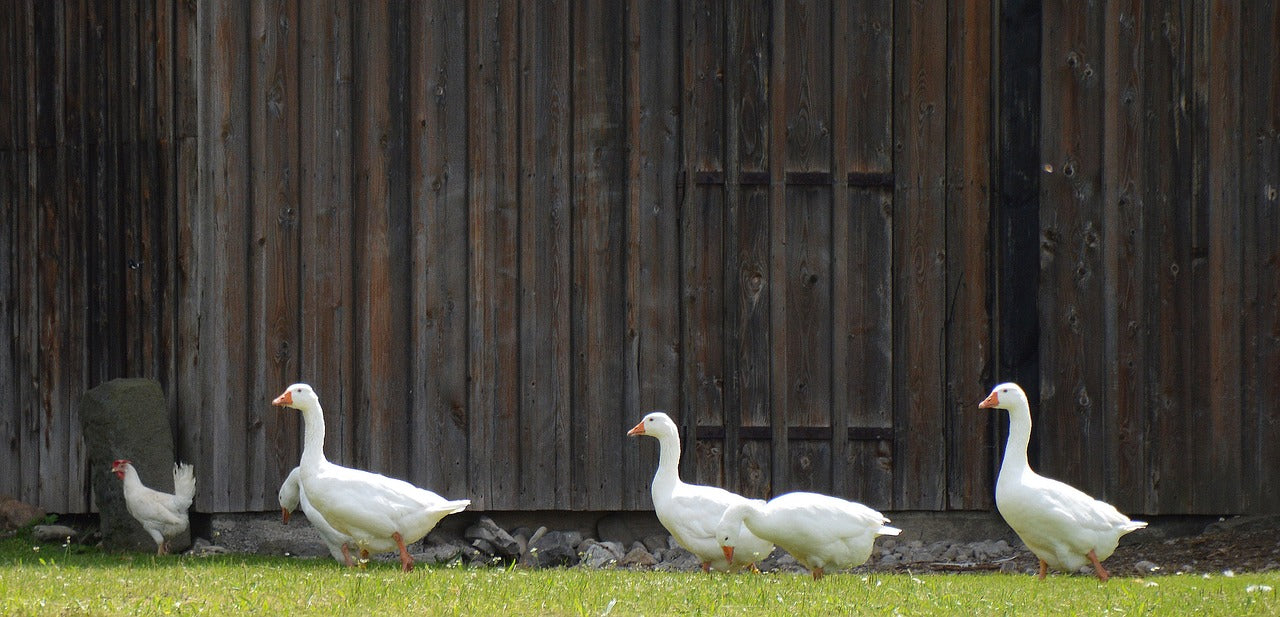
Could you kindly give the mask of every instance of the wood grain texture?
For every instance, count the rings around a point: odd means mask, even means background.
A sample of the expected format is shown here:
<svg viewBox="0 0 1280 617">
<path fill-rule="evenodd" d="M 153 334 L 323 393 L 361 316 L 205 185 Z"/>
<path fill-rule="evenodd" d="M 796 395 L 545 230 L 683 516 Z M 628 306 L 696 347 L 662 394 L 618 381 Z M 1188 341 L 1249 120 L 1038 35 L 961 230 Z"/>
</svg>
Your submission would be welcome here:
<svg viewBox="0 0 1280 617">
<path fill-rule="evenodd" d="M 467 436 L 472 412 L 468 404 L 467 361 L 469 278 L 468 244 L 469 228 L 467 126 L 450 120 L 466 114 L 468 93 L 466 85 L 466 6 L 445 2 L 409 4 L 407 66 L 425 68 L 408 72 L 408 163 L 410 246 L 410 390 L 413 403 L 408 415 L 410 464 L 409 479 L 450 498 L 461 498 L 469 493 L 468 467 L 471 454 Z"/>
<path fill-rule="evenodd" d="M 894 363 L 903 368 L 893 375 L 893 404 L 895 411 L 894 508 L 942 509 L 945 501 L 945 475 L 937 472 L 945 469 L 945 448 L 938 447 L 938 438 L 944 434 L 945 367 L 944 312 L 937 309 L 946 305 L 946 282 L 945 210 L 935 206 L 945 199 L 946 149 L 939 147 L 946 139 L 946 14 L 913 2 L 895 15 L 895 97 L 894 134 L 903 147 L 895 153 L 894 235 L 893 240 L 894 278 L 893 315 Z"/>
<path fill-rule="evenodd" d="M 556 454 L 568 451 L 570 392 L 570 321 L 571 163 L 569 65 L 569 11 L 565 2 L 528 3 L 521 6 L 520 96 L 519 123 L 527 132 L 520 141 L 519 219 L 520 403 L 519 419 L 521 448 L 519 504 L 534 508 L 567 508 L 570 474 L 569 462 Z"/>
<path fill-rule="evenodd" d="M 1155 487 L 1148 473 L 1148 450 L 1152 445 L 1145 438 L 1147 423 L 1145 376 L 1147 316 L 1145 310 L 1147 295 L 1143 289 L 1145 262 L 1141 162 L 1143 158 L 1141 84 L 1144 67 L 1140 25 L 1143 19 L 1142 2 L 1111 4 L 1107 11 L 1106 58 L 1103 89 L 1109 93 L 1104 116 L 1103 184 L 1103 261 L 1107 283 L 1104 290 L 1103 305 L 1106 338 L 1108 422 L 1107 451 L 1117 454 L 1101 461 L 1106 477 L 1114 479 L 1107 492 L 1115 496 L 1112 503 L 1124 511 L 1148 511 Z"/>
<path fill-rule="evenodd" d="M 636 444 L 626 442 L 625 430 L 638 421 L 639 412 L 620 402 L 626 400 L 627 312 L 628 303 L 626 282 L 629 173 L 626 148 L 627 106 L 632 97 L 620 97 L 628 64 L 626 54 L 627 20 L 623 7 L 576 5 L 572 14 L 575 63 L 572 82 L 574 184 L 573 189 L 573 333 L 572 456 L 571 508 L 586 510 L 607 508 L 622 502 L 627 487 L 616 479 L 624 477 L 643 477 L 644 473 L 626 474 L 622 452 L 633 452 Z"/>
<path fill-rule="evenodd" d="M 832 221 L 833 314 L 832 351 L 833 372 L 833 428 L 836 436 L 845 435 L 850 427 L 893 427 L 892 385 L 893 381 L 892 304 L 893 192 L 879 188 L 853 187 L 840 179 L 850 174 L 892 174 L 894 100 L 893 95 L 893 5 L 892 1 L 861 3 L 835 3 L 832 16 L 835 28 L 833 68 L 834 198 Z M 833 493 L 882 509 L 892 506 L 893 472 L 892 443 L 879 441 L 854 441 L 837 438 L 833 444 Z"/>
<path fill-rule="evenodd" d="M 969 0 L 948 5 L 948 75 L 946 157 L 946 271 L 944 320 L 946 355 L 945 410 L 947 473 L 946 507 L 956 509 L 990 509 L 994 503 L 989 478 L 991 429 L 997 418 L 975 406 L 989 392 L 993 375 L 995 336 L 987 303 L 988 297 L 991 233 L 993 143 L 986 138 L 993 130 L 995 104 L 991 96 L 995 86 L 991 63 L 994 35 L 990 18 L 994 10 L 990 0 Z"/>
<path fill-rule="evenodd" d="M 1273 488 L 1280 474 L 1274 462 L 1280 458 L 1280 383 L 1275 372 L 1280 360 L 1280 284 L 1273 274 L 1280 261 L 1280 220 L 1273 214 L 1280 201 L 1280 106 L 1280 52 L 1274 43 L 1280 28 L 1280 7 L 1249 4 L 1241 7 L 1242 36 L 1241 41 L 1241 59 L 1251 59 L 1242 70 L 1241 152 L 1243 160 L 1241 191 L 1242 219 L 1247 222 L 1248 238 L 1244 246 L 1244 306 L 1249 307 L 1244 333 L 1246 348 L 1245 358 L 1246 408 L 1244 432 L 1247 437 L 1243 450 L 1250 454 L 1244 477 L 1256 479 L 1245 486 L 1254 497 L 1244 500 L 1250 511 L 1275 511 L 1280 508 L 1280 495 Z"/>
<path fill-rule="evenodd" d="M 1043 178 L 1041 211 L 1042 257 L 1041 330 L 1045 347 L 1041 354 L 1041 397 L 1037 409 L 1041 472 L 1067 482 L 1091 494 L 1102 496 L 1101 476 L 1087 469 L 1097 463 L 1089 455 L 1089 444 L 1105 441 L 1104 364 L 1090 354 L 1104 348 L 1103 317 L 1096 312 L 1103 302 L 1101 193 L 1102 187 L 1102 139 L 1103 17 L 1099 10 L 1085 11 L 1063 9 L 1060 28 L 1045 33 L 1045 115 L 1060 120 L 1043 124 L 1044 161 L 1055 171 Z M 1057 14 L 1054 5 L 1045 5 L 1046 14 Z"/>
<path fill-rule="evenodd" d="M 297 183 L 299 163 L 298 66 L 290 54 L 297 49 L 297 4 L 289 0 L 254 5 L 250 18 L 250 61 L 251 155 L 255 163 L 251 180 L 253 216 L 249 254 L 251 268 L 247 276 L 253 302 L 251 309 L 252 369 L 250 376 L 250 458 L 261 463 L 252 466 L 248 479 L 250 487 L 264 486 L 287 476 L 299 461 L 299 426 L 295 418 L 254 402 L 271 400 L 300 374 L 297 352 L 300 346 L 299 323 L 299 188 Z M 262 490 L 250 490 L 249 508 L 265 511 L 276 505 Z"/>
<path fill-rule="evenodd" d="M 722 183 L 700 185 L 695 177 L 702 172 L 725 173 L 725 89 L 726 7 L 721 0 L 684 3 L 682 20 L 691 27 L 684 29 L 682 78 L 686 85 L 682 117 L 684 170 L 679 182 L 681 189 L 681 216 L 682 290 L 681 303 L 684 408 L 682 414 L 692 426 L 725 425 L 728 382 L 726 350 L 727 335 L 725 317 L 728 313 L 725 272 L 727 242 L 726 189 Z M 694 445 L 695 463 L 688 481 L 723 486 L 728 480 L 725 441 L 695 440 L 696 429 L 684 435 L 685 443 Z"/>
<path fill-rule="evenodd" d="M 611 5 L 486 1 L 413 3 L 274 0 L 257 4 L 37 2 L 11 2 L 0 25 L 0 275 L 7 284 L 0 310 L 0 434 L 11 468 L 0 489 L 60 511 L 91 511 L 76 404 L 82 391 L 116 375 L 160 378 L 173 412 L 179 454 L 203 471 L 197 512 L 271 509 L 279 481 L 298 458 L 299 418 L 267 404 L 290 381 L 310 381 L 323 397 L 332 459 L 406 478 L 488 510 L 645 510 L 657 450 L 623 436 L 646 411 L 665 409 L 683 426 L 685 477 L 761 497 L 797 488 L 836 493 L 884 509 L 988 509 L 1004 422 L 971 407 L 996 380 L 1024 379 L 1036 402 L 1036 465 L 1134 513 L 1275 512 L 1277 305 L 1276 149 L 1277 11 L 1268 5 L 1116 2 L 1085 6 L 1005 0 L 835 2 L 792 0 L 742 6 L 717 0 Z"/>
</svg>

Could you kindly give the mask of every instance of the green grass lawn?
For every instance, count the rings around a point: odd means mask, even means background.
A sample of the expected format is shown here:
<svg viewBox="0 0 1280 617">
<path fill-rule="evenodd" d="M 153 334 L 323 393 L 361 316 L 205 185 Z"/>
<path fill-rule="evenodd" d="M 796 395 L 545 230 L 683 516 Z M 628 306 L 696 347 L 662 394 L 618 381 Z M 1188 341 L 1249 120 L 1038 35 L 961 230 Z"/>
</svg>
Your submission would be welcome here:
<svg viewBox="0 0 1280 617">
<path fill-rule="evenodd" d="M 498 568 L 420 567 L 408 575 L 399 571 L 398 564 L 374 563 L 364 570 L 347 570 L 332 561 L 234 555 L 209 558 L 109 554 L 77 545 L 43 545 L 37 550 L 29 539 L 11 538 L 0 542 L 0 615 L 372 615 L 395 614 L 464 615 L 838 615 L 846 614 L 901 615 L 1280 615 L 1280 573 L 1200 576 L 1162 576 L 1144 579 L 1114 577 L 1107 585 L 1085 576 L 1052 576 L 1044 582 L 1023 574 L 834 574 L 816 582 L 802 574 L 717 574 L 568 569 L 536 571 Z"/>
</svg>

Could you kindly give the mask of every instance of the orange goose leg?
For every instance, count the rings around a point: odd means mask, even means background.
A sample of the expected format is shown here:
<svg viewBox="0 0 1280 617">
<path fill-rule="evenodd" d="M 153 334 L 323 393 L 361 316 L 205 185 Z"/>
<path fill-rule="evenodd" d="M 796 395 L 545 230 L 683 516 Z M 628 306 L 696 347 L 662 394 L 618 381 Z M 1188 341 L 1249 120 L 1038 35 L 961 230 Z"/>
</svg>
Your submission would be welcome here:
<svg viewBox="0 0 1280 617">
<path fill-rule="evenodd" d="M 406 546 L 400 533 L 396 531 L 393 535 L 399 549 L 402 566 L 402 570 L 405 572 L 409 572 L 413 570 L 414 566 L 414 561 L 409 555 Z"/>
<path fill-rule="evenodd" d="M 1096 555 L 1095 551 L 1091 549 L 1088 554 L 1088 556 L 1094 567 L 1097 575 L 1101 582 L 1106 582 L 1109 578 L 1109 574 L 1101 564 Z"/>
</svg>

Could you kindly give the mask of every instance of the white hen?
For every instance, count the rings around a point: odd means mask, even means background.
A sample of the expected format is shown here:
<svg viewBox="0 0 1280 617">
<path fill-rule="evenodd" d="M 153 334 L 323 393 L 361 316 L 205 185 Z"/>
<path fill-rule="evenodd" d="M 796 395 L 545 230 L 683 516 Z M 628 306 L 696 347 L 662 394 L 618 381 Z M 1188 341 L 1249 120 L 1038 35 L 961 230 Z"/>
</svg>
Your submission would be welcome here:
<svg viewBox="0 0 1280 617">
<path fill-rule="evenodd" d="M 336 465 L 326 460 L 323 450 L 325 428 L 322 409 L 317 396 L 309 384 L 299 383 L 291 386 L 273 401 L 273 405 L 300 410 L 304 423 L 304 444 L 300 466 L 300 487 L 311 507 L 338 533 L 351 538 L 349 543 L 359 547 L 363 558 L 370 552 L 398 549 L 403 571 L 412 571 L 414 562 L 405 546 L 422 538 L 446 515 L 462 511 L 470 504 L 469 500 L 447 500 L 434 492 L 416 487 L 404 481 L 365 471 Z M 342 550 L 347 563 L 351 563 L 348 546 L 344 543 Z"/>
<path fill-rule="evenodd" d="M 859 503 L 811 492 L 793 492 L 776 497 L 770 501 L 752 500 L 731 506 L 726 510 L 717 527 L 717 536 L 727 558 L 732 559 L 739 541 L 740 529 L 744 526 L 757 536 L 777 544 L 810 570 L 814 580 L 822 578 L 826 568 L 840 569 L 860 565 L 870 557 L 876 537 L 883 535 L 897 536 L 902 530 L 885 525 L 889 520 L 879 512 Z"/>
<path fill-rule="evenodd" d="M 164 493 L 144 486 L 130 461 L 125 458 L 113 461 L 112 470 L 123 482 L 123 493 L 127 509 L 156 543 L 158 555 L 168 554 L 170 540 L 185 531 L 189 526 L 188 511 L 195 493 L 195 479 L 193 467 L 188 464 L 174 464 L 173 475 L 175 494 Z"/>
<path fill-rule="evenodd" d="M 1094 498 L 1065 483 L 1038 475 L 1028 466 L 1027 455 L 1032 423 L 1028 400 L 1024 391 L 1015 383 L 1004 383 L 996 387 L 978 407 L 1006 409 L 1009 413 L 1010 430 L 996 489 L 996 507 L 1008 524 L 1039 559 L 1039 579 L 1046 576 L 1048 565 L 1071 573 L 1090 563 L 1100 580 L 1105 582 L 1110 576 L 1100 563 L 1113 553 L 1121 536 L 1147 526 L 1145 522 L 1131 520 L 1111 505 Z"/>
<path fill-rule="evenodd" d="M 704 572 L 712 569 L 729 570 L 752 564 L 768 556 L 774 548 L 772 543 L 756 536 L 744 528 L 740 530 L 737 550 L 731 559 L 727 558 L 716 537 L 716 526 L 724 513 L 731 505 L 748 502 L 747 498 L 717 487 L 687 484 L 678 477 L 680 450 L 677 426 L 666 413 L 656 412 L 647 415 L 627 433 L 631 436 L 642 435 L 658 438 L 659 444 L 659 464 L 651 485 L 651 495 L 657 517 L 679 544 L 699 558 Z"/>
</svg>

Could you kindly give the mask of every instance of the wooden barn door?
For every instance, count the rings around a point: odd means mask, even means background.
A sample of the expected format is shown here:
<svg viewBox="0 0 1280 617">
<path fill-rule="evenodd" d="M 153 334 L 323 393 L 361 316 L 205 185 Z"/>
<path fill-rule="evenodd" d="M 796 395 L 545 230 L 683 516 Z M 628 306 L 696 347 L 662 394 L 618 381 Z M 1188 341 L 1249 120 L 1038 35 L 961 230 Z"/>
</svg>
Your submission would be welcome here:
<svg viewBox="0 0 1280 617">
<path fill-rule="evenodd" d="M 744 5 L 701 2 L 686 6 L 684 52 L 684 173 L 682 193 L 684 392 L 685 477 L 763 498 L 799 489 L 836 494 L 882 508 L 984 507 L 990 503 L 990 416 L 975 412 L 984 386 L 988 329 L 985 306 L 987 217 L 986 115 L 990 70 L 967 54 L 990 54 L 981 45 L 949 48 L 948 28 L 968 28 L 972 37 L 990 33 L 988 9 L 936 13 L 898 8 L 889 0 L 863 3 L 785 1 Z M 980 92 L 956 90 L 966 79 L 974 80 Z M 957 317 L 978 314 L 967 326 L 955 327 Z M 958 137 L 971 137 L 976 144 L 966 153 Z M 948 61 L 961 63 L 948 83 Z M 947 160 L 957 167 L 948 187 Z"/>
</svg>

